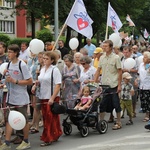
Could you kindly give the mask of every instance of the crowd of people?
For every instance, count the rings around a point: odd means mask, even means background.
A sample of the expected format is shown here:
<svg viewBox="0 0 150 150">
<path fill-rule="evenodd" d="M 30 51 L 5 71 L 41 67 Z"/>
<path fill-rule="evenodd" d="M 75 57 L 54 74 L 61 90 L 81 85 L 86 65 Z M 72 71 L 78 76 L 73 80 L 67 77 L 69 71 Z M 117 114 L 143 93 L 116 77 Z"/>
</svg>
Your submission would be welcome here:
<svg viewBox="0 0 150 150">
<path fill-rule="evenodd" d="M 5 139 L 4 143 L 0 142 L 0 150 L 11 149 L 11 141 L 15 144 L 21 144 L 15 149 L 26 149 L 31 147 L 28 137 L 29 133 L 34 134 L 39 132 L 39 127 L 43 125 L 43 131 L 40 138 L 43 142 L 39 145 L 43 147 L 51 145 L 52 142 L 56 142 L 62 134 L 62 131 L 60 121 L 60 115 L 52 113 L 51 106 L 55 103 L 63 102 L 68 109 L 85 110 L 89 108 L 92 102 L 88 85 L 90 83 L 97 83 L 108 86 L 110 88 L 106 89 L 100 104 L 100 111 L 99 118 L 103 121 L 106 112 L 110 113 L 109 123 L 114 121 L 113 111 L 115 108 L 116 114 L 116 121 L 112 128 L 114 131 L 122 128 L 121 118 L 123 118 L 126 114 L 130 117 L 126 124 L 127 125 L 133 125 L 134 119 L 132 118 L 137 117 L 136 107 L 138 99 L 140 99 L 141 105 L 141 109 L 144 114 L 143 121 L 148 122 L 150 118 L 150 83 L 149 85 L 150 77 L 150 47 L 148 43 L 144 41 L 140 42 L 130 41 L 123 40 L 122 47 L 113 46 L 113 42 L 110 40 L 106 40 L 102 42 L 97 46 L 91 43 L 91 39 L 87 39 L 87 44 L 77 52 L 77 50 L 73 52 L 64 46 L 64 41 L 60 40 L 58 42 L 58 49 L 52 50 L 54 42 L 45 42 L 45 51 L 41 52 L 38 54 L 29 53 L 27 50 L 28 45 L 25 42 L 21 43 L 21 47 L 15 44 L 9 45 L 6 50 L 6 44 L 0 41 L 0 65 L 8 61 L 8 65 L 1 77 L 1 81 L 5 79 L 5 83 L 1 83 L 0 88 L 6 88 L 7 85 L 8 92 L 3 93 L 3 99 L 1 102 L 5 116 L 2 122 L 5 126 Z M 7 105 L 11 110 L 15 110 L 21 112 L 25 116 L 26 124 L 24 128 L 16 132 L 16 137 L 11 140 L 11 135 L 13 130 L 8 121 L 9 109 L 5 109 Z M 125 67 L 125 63 L 128 58 L 133 58 L 136 62 L 133 68 L 129 69 Z M 78 97 L 82 100 L 77 105 L 75 102 Z M 138 58 L 143 55 L 143 61 L 139 63 Z M 32 118 L 33 121 L 29 122 L 29 114 Z M 121 115 L 121 110 L 124 113 Z"/>
</svg>

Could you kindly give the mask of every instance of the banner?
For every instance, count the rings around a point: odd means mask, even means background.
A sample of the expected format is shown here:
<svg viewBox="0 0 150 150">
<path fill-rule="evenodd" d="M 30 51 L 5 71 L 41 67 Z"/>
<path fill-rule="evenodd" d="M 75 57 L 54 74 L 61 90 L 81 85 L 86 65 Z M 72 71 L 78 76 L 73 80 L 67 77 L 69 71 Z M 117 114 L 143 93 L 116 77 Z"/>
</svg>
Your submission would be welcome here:
<svg viewBox="0 0 150 150">
<path fill-rule="evenodd" d="M 69 14 L 66 20 L 65 24 L 66 24 L 73 29 L 79 33 L 85 36 L 86 37 L 91 39 L 91 38 L 93 35 L 93 30 L 91 25 L 93 22 L 93 21 L 89 16 L 87 13 L 85 6 L 82 0 L 75 0 L 75 1 Z"/>
<path fill-rule="evenodd" d="M 114 32 L 118 33 L 119 29 L 122 27 L 122 23 L 119 18 L 118 16 L 112 7 L 111 6 L 109 1 L 108 8 L 107 22 L 107 26 L 113 27 L 111 28 L 115 31 Z"/>
<path fill-rule="evenodd" d="M 149 36 L 149 35 L 146 29 L 144 31 L 144 38 L 148 38 Z"/>
<path fill-rule="evenodd" d="M 135 26 L 134 22 L 133 22 L 128 14 L 127 15 L 126 19 L 129 23 L 129 26 Z"/>
</svg>

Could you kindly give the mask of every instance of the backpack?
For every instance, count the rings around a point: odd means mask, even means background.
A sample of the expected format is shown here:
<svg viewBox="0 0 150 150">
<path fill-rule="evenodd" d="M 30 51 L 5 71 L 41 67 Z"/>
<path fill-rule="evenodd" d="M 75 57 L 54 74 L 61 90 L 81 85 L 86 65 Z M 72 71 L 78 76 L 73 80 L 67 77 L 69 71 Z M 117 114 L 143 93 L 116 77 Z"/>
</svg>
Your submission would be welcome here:
<svg viewBox="0 0 150 150">
<path fill-rule="evenodd" d="M 19 69 L 22 74 L 21 62 L 21 60 L 19 60 Z M 7 70 L 8 70 L 11 62 L 10 60 L 7 66 Z"/>
</svg>

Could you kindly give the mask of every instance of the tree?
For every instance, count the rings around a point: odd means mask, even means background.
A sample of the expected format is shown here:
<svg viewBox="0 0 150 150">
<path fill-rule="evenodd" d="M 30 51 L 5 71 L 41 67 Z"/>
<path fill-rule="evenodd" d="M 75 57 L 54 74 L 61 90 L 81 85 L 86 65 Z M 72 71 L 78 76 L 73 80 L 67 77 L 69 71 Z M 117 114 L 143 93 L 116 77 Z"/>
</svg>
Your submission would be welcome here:
<svg viewBox="0 0 150 150">
<path fill-rule="evenodd" d="M 41 1 L 37 0 L 19 0 L 17 4 L 16 3 L 17 14 L 19 14 L 19 11 L 23 9 L 27 10 L 26 11 L 26 14 L 23 15 L 27 15 L 26 16 L 31 18 L 32 30 L 32 38 L 35 38 L 35 20 L 37 19 L 41 20 L 45 17 L 47 19 L 49 19 L 44 16 L 47 16 L 46 10 L 48 10 L 48 6 L 51 4 L 49 0 L 39 0 Z"/>
<path fill-rule="evenodd" d="M 149 10 L 150 5 L 150 1 L 148 0 L 140 1 L 142 0 L 114 0 L 83 0 L 84 3 L 88 13 L 94 22 L 92 25 L 93 29 L 94 36 L 98 33 L 99 37 L 97 36 L 99 38 L 104 39 L 106 26 L 107 17 L 108 3 L 109 1 L 116 12 L 119 16 L 121 20 L 124 24 L 120 31 L 126 31 L 131 32 L 132 28 L 128 27 L 126 20 L 126 16 L 128 13 L 133 20 L 136 25 L 135 29 L 140 33 L 141 29 L 142 27 L 142 29 L 146 28 L 149 32 L 150 31 L 149 22 L 148 22 L 150 18 L 150 8 Z M 23 9 L 27 10 L 26 13 L 27 17 L 31 17 L 32 21 L 32 30 L 33 38 L 35 35 L 35 31 L 34 27 L 35 19 L 39 19 L 43 21 L 43 24 L 54 24 L 54 0 L 19 0 L 19 1 L 16 6 L 16 7 L 18 11 Z M 58 2 L 59 6 L 59 21 L 60 27 L 63 25 L 73 5 L 74 1 L 70 0 L 62 0 Z M 69 35 L 71 29 L 68 28 L 68 33 L 66 41 L 68 41 L 70 37 L 70 33 Z M 113 32 L 110 27 L 108 32 L 112 33 Z M 82 38 L 81 34 L 78 38 Z M 81 41 L 81 39 L 78 40 Z"/>
</svg>

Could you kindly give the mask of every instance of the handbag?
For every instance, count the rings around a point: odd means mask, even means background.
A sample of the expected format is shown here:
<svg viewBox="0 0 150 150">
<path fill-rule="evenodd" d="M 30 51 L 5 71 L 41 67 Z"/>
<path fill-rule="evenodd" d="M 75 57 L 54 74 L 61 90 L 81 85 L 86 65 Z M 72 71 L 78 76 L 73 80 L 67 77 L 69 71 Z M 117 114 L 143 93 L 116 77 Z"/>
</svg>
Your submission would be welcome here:
<svg viewBox="0 0 150 150">
<path fill-rule="evenodd" d="M 66 109 L 65 105 L 61 104 L 57 103 L 59 102 L 54 102 L 51 106 L 51 112 L 54 114 L 62 114 L 66 113 Z M 51 76 L 51 96 L 53 92 L 53 72 L 54 68 L 53 68 Z"/>
<path fill-rule="evenodd" d="M 62 114 L 66 113 L 66 107 L 62 104 L 60 104 L 56 102 L 54 102 L 51 106 L 51 110 L 53 114 Z"/>
</svg>

